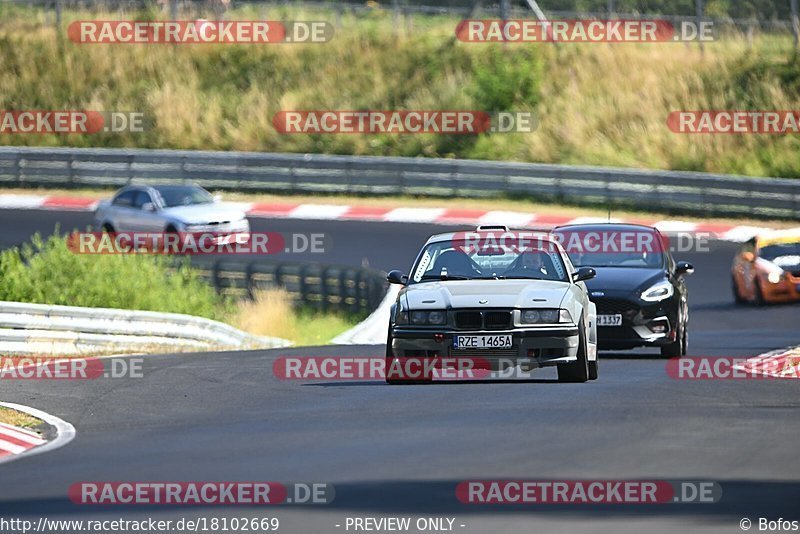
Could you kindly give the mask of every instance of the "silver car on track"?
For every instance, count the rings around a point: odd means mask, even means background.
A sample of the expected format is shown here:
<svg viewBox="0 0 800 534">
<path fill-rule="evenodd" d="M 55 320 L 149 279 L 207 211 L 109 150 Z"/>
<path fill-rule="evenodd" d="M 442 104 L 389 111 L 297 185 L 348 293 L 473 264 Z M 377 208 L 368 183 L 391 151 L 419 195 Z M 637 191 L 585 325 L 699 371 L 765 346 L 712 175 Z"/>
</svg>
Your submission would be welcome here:
<svg viewBox="0 0 800 534">
<path fill-rule="evenodd" d="M 118 191 L 110 201 L 104 201 L 99 204 L 94 215 L 94 225 L 97 230 L 112 232 L 167 232 L 212 233 L 219 236 L 245 236 L 251 231 L 245 212 L 241 208 L 224 204 L 201 187 L 194 185 L 129 185 Z"/>
<path fill-rule="evenodd" d="M 480 226 L 476 231 L 434 235 L 424 244 L 408 276 L 395 269 L 388 274 L 389 282 L 403 286 L 392 309 L 386 351 L 386 380 L 390 384 L 427 381 L 430 375 L 418 381 L 400 372 L 408 358 L 456 362 L 461 358 L 488 365 L 489 372 L 506 371 L 510 368 L 526 372 L 542 366 L 557 366 L 559 382 L 582 382 L 598 378 L 596 342 L 595 305 L 590 302 L 584 281 L 596 276 L 592 268 L 575 269 L 561 245 L 553 237 L 543 234 L 509 232 L 506 227 Z"/>
</svg>

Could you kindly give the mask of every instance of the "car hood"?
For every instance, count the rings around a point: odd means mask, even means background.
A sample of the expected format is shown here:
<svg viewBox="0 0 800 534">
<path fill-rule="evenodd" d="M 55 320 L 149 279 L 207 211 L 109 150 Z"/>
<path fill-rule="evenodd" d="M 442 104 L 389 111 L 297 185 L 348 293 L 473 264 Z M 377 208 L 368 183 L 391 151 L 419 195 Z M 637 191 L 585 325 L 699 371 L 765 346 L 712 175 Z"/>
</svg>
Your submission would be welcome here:
<svg viewBox="0 0 800 534">
<path fill-rule="evenodd" d="M 404 288 L 400 298 L 404 300 L 405 307 L 412 310 L 454 308 L 498 308 L 559 307 L 570 285 L 566 282 L 531 280 L 453 280 L 420 283 Z"/>
<path fill-rule="evenodd" d="M 585 282 L 590 293 L 596 291 L 639 291 L 665 278 L 667 273 L 662 269 L 633 268 L 617 267 L 595 267 L 597 273 L 596 277 Z"/>
<path fill-rule="evenodd" d="M 204 204 L 172 207 L 163 209 L 161 213 L 187 224 L 203 224 L 230 221 L 238 221 L 245 217 L 245 212 L 240 207 L 221 203 L 214 203 L 210 204 Z"/>
<path fill-rule="evenodd" d="M 794 255 L 783 255 L 785 256 L 780 256 L 771 261 L 760 257 L 756 261 L 757 265 L 763 268 L 765 272 L 769 272 L 773 271 L 781 273 L 783 271 L 787 271 L 796 276 L 800 275 L 800 256 Z"/>
</svg>

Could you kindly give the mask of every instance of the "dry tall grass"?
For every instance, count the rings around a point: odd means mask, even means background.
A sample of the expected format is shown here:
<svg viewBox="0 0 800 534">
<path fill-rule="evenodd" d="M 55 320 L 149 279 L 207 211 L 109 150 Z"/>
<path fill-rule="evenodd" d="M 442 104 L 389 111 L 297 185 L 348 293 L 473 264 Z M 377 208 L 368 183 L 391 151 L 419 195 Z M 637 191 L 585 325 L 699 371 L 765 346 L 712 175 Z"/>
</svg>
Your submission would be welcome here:
<svg viewBox="0 0 800 534">
<path fill-rule="evenodd" d="M 292 304 L 291 296 L 284 289 L 276 288 L 258 291 L 254 296 L 253 300 L 244 300 L 240 302 L 233 323 L 238 328 L 254 335 L 277 337 L 294 340 L 297 336 L 297 316 Z"/>
<path fill-rule="evenodd" d="M 760 36 L 750 49 L 744 39 L 731 36 L 707 45 L 703 55 L 695 45 L 661 44 L 488 45 L 463 43 L 453 40 L 454 18 L 416 18 L 401 29 L 394 26 L 391 13 L 377 12 L 364 16 L 345 16 L 331 43 L 308 45 L 184 45 L 78 45 L 58 38 L 52 25 L 45 25 L 43 19 L 12 13 L 0 20 L 0 80 L 0 109 L 88 109 L 144 111 L 154 122 L 146 134 L 99 134 L 92 136 L 0 135 L 0 144 L 119 146 L 481 158 L 583 164 L 635 166 L 800 177 L 800 135 L 681 135 L 670 132 L 665 121 L 670 111 L 685 109 L 799 109 L 800 63 L 792 56 L 790 37 Z M 271 124 L 272 116 L 281 109 L 483 109 L 497 103 L 515 110 L 533 110 L 540 118 L 540 129 L 530 134 L 491 134 L 478 136 L 392 135 L 279 135 Z M 332 13 L 297 12 L 290 9 L 232 11 L 229 17 L 336 21 Z M 118 16 L 68 12 L 65 20 Z"/>
</svg>

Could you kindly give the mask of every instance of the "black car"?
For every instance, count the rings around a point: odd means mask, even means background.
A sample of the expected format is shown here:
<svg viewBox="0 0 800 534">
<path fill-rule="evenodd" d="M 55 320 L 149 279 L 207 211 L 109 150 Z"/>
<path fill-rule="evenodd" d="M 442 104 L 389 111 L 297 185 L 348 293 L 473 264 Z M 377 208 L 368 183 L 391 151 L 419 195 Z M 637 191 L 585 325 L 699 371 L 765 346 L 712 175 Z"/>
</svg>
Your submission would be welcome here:
<svg viewBox="0 0 800 534">
<path fill-rule="evenodd" d="M 575 267 L 592 267 L 598 272 L 594 279 L 586 281 L 590 296 L 597 308 L 598 350 L 615 350 L 630 349 L 641 346 L 659 346 L 663 357 L 685 356 L 688 345 L 688 293 L 683 276 L 695 271 L 690 263 L 683 261 L 675 262 L 670 252 L 669 240 L 655 228 L 630 224 L 603 223 L 569 225 L 557 227 L 552 232 L 565 248 Z"/>
</svg>

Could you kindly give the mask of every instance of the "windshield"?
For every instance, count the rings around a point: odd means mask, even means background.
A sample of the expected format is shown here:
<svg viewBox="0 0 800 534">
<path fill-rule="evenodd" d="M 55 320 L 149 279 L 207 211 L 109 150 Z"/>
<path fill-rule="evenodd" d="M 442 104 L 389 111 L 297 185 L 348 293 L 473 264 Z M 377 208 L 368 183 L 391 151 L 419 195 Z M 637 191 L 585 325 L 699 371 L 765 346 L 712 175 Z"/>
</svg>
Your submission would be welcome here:
<svg viewBox="0 0 800 534">
<path fill-rule="evenodd" d="M 550 250 L 534 249 L 522 249 L 500 246 L 491 249 L 467 250 L 452 241 L 430 243 L 423 251 L 412 271 L 409 283 L 416 283 L 434 280 L 507 279 L 523 279 L 568 281 L 564 264 L 559 253 L 554 247 Z"/>
<path fill-rule="evenodd" d="M 155 188 L 161 197 L 165 207 L 187 206 L 192 205 L 213 203 L 213 198 L 211 194 L 203 188 L 195 186 L 160 186 Z"/>
<path fill-rule="evenodd" d="M 778 243 L 765 246 L 759 249 L 759 254 L 762 258 L 775 263 L 781 266 L 792 266 L 800 264 L 800 242 L 794 243 Z"/>
<path fill-rule="evenodd" d="M 669 244 L 667 239 L 650 231 L 644 231 L 638 229 L 630 231 L 614 231 L 610 230 L 590 231 L 560 232 L 554 234 L 564 248 L 575 267 L 613 267 L 654 269 L 663 267 L 665 263 L 664 251 L 668 250 Z"/>
</svg>

